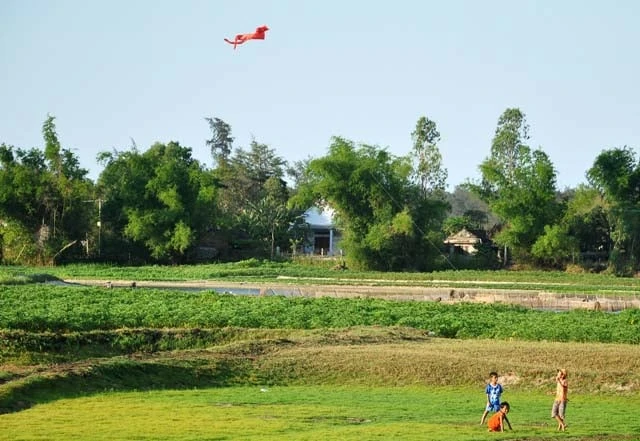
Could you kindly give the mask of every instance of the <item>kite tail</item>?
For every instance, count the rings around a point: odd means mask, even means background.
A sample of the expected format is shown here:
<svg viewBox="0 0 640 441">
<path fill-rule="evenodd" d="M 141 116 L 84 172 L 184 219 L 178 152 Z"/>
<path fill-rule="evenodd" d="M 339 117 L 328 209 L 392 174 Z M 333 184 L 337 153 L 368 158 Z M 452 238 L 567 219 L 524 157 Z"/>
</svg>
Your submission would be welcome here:
<svg viewBox="0 0 640 441">
<path fill-rule="evenodd" d="M 234 46 L 234 50 L 235 48 L 236 50 L 237 42 L 229 40 L 230 39 L 224 38 L 224 41 L 228 43 L 233 45 Z"/>
</svg>

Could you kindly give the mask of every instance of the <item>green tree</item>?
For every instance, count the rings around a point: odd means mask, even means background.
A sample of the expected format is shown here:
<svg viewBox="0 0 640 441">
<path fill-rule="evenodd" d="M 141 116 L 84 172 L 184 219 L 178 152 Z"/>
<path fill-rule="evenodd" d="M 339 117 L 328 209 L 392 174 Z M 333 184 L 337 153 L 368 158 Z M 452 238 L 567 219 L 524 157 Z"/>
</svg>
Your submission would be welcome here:
<svg viewBox="0 0 640 441">
<path fill-rule="evenodd" d="M 117 235 L 122 235 L 138 245 L 143 245 L 152 258 L 163 261 L 185 261 L 190 250 L 197 245 L 214 222 L 216 189 L 212 173 L 192 157 L 192 150 L 174 141 L 167 144 L 156 143 L 143 153 L 134 150 L 129 152 L 101 153 L 98 160 L 106 165 L 99 178 L 98 184 L 105 199 L 104 214 L 105 221 Z"/>
<path fill-rule="evenodd" d="M 86 205 L 86 201 L 92 198 L 93 184 L 87 177 L 88 171 L 81 167 L 77 157 L 70 149 L 61 147 L 55 124 L 55 117 L 49 115 L 43 124 L 42 132 L 45 143 L 44 156 L 48 165 L 47 179 L 49 183 L 45 198 L 45 204 L 49 210 L 50 220 L 49 224 L 52 228 L 52 239 L 57 241 L 56 246 L 60 247 L 70 240 L 81 240 L 86 234 L 90 215 L 92 211 L 91 207 Z M 63 234 L 57 234 L 60 229 Z"/>
<path fill-rule="evenodd" d="M 562 204 L 566 206 L 563 210 L 563 214 L 556 225 L 546 225 L 544 233 L 538 238 L 532 249 L 532 254 L 541 264 L 559 268 L 568 263 L 579 263 L 590 269 L 596 269 L 601 268 L 601 261 L 607 261 L 612 244 L 609 237 L 609 225 L 606 204 L 597 190 L 593 186 L 581 185 L 574 190 L 566 190 L 560 195 Z"/>
<path fill-rule="evenodd" d="M 413 145 L 412 155 L 414 159 L 414 177 L 418 183 L 425 197 L 437 195 L 436 196 L 440 197 L 444 196 L 446 181 L 448 175 L 447 171 L 443 166 L 442 157 L 437 144 L 440 139 L 440 134 L 437 130 L 436 123 L 423 116 L 418 119 L 415 129 L 412 133 Z"/>
<path fill-rule="evenodd" d="M 264 144 L 252 140 L 249 150 L 238 148 L 231 155 L 225 167 L 218 167 L 215 171 L 217 180 L 221 183 L 220 200 L 221 209 L 230 217 L 237 219 L 245 209 L 245 201 L 256 201 L 262 197 L 263 188 L 268 179 L 273 177 L 279 179 L 283 178 L 285 171 L 286 161 L 277 155 L 275 150 Z"/>
<path fill-rule="evenodd" d="M 516 171 L 528 158 L 530 150 L 526 143 L 529 139 L 529 126 L 526 120 L 526 115 L 517 108 L 508 108 L 499 118 L 497 126 L 491 147 L 491 155 L 490 159 L 493 163 L 492 165 L 507 181 L 515 178 Z"/>
<path fill-rule="evenodd" d="M 588 180 L 600 193 L 607 206 L 611 241 L 613 245 L 610 261 L 614 271 L 621 274 L 629 274 L 638 269 L 640 260 L 640 248 L 639 244 L 640 234 L 640 165 L 633 150 L 626 147 L 606 150 L 600 153 L 587 173 Z"/>
<path fill-rule="evenodd" d="M 213 137 L 205 142 L 210 148 L 211 154 L 215 162 L 219 165 L 224 165 L 232 152 L 234 139 L 231 135 L 232 131 L 230 125 L 221 119 L 217 118 L 205 118 L 209 125 Z"/>
<path fill-rule="evenodd" d="M 556 199 L 556 172 L 547 154 L 540 149 L 532 151 L 525 143 L 528 138 L 528 127 L 525 116 L 519 109 L 507 109 L 500 118 L 491 147 L 491 154 L 480 166 L 482 177 L 480 184 L 470 186 L 489 204 L 490 210 L 499 217 L 503 226 L 502 230 L 494 236 L 494 241 L 504 246 L 504 262 L 508 261 L 507 249 L 511 249 L 517 258 L 527 260 L 531 254 L 531 248 L 539 236 L 543 234 L 546 225 L 554 225 L 561 214 L 561 208 Z"/>
<path fill-rule="evenodd" d="M 4 257 L 12 256 L 22 263 L 44 263 L 51 264 L 80 252 L 81 248 L 72 246 L 91 238 L 91 206 L 84 201 L 92 198 L 94 184 L 86 177 L 87 171 L 81 168 L 77 158 L 70 149 L 62 148 L 56 130 L 54 116 L 48 116 L 43 125 L 42 131 L 46 148 L 25 150 L 2 144 L 0 148 L 0 219 L 6 220 L 16 234 L 12 234 L 13 240 L 4 242 L 5 248 L 11 244 L 24 250 L 15 253 L 11 250 L 5 250 Z"/>
<path fill-rule="evenodd" d="M 295 161 L 291 164 L 286 167 L 286 173 L 293 182 L 292 192 L 296 192 L 299 187 L 304 184 L 308 182 L 309 178 L 308 173 L 310 161 L 314 158 L 308 157 L 303 160 Z"/>
<path fill-rule="evenodd" d="M 302 212 L 288 206 L 290 190 L 283 178 L 287 169 L 287 162 L 276 153 L 275 149 L 253 139 L 248 149 L 237 148 L 232 152 L 225 164 L 219 165 L 215 172 L 216 178 L 221 186 L 218 200 L 219 218 L 217 235 L 226 245 L 225 259 L 235 259 L 258 256 L 275 257 L 275 248 L 288 249 L 291 240 L 299 240 L 301 234 Z"/>
<path fill-rule="evenodd" d="M 247 208 L 245 212 L 247 230 L 256 238 L 268 247 L 270 258 L 274 259 L 277 246 L 283 249 L 287 247 L 289 242 L 296 239 L 293 227 L 303 222 L 302 211 L 289 208 L 287 204 L 289 197 L 289 192 L 284 181 L 275 177 L 270 177 L 264 184 L 262 197 L 255 201 L 247 201 Z"/>
<path fill-rule="evenodd" d="M 333 208 L 343 233 L 342 246 L 346 252 L 346 257 L 351 267 L 382 270 L 427 269 L 441 250 L 437 247 L 443 241 L 440 236 L 434 238 L 434 232 L 438 232 L 447 207 L 445 203 L 424 198 L 421 189 L 411 181 L 412 166 L 409 157 L 395 157 L 385 150 L 371 145 L 357 145 L 343 138 L 334 137 L 326 156 L 312 160 L 309 164 L 308 181 L 302 185 L 292 202 L 300 207 L 307 207 L 313 204 L 327 204 Z"/>
<path fill-rule="evenodd" d="M 263 143 L 258 143 L 255 139 L 251 141 L 249 150 L 237 148 L 231 160 L 232 165 L 239 169 L 244 170 L 251 181 L 257 186 L 263 186 L 269 178 L 275 177 L 280 179 L 284 176 L 287 164 L 286 160 L 279 156 L 274 149 Z"/>
<path fill-rule="evenodd" d="M 608 206 L 597 189 L 583 184 L 577 187 L 567 204 L 567 209 L 562 222 L 567 223 L 568 234 L 576 239 L 583 260 L 591 261 L 597 263 L 602 260 L 607 261 L 613 246 L 610 234 L 609 211 Z"/>
<path fill-rule="evenodd" d="M 570 235 L 566 224 L 560 223 L 552 226 L 545 225 L 543 234 L 541 234 L 533 245 L 531 251 L 532 256 L 544 264 L 552 267 L 561 268 L 567 261 L 575 259 L 578 252 L 579 245 L 577 240 L 574 236 Z"/>
</svg>

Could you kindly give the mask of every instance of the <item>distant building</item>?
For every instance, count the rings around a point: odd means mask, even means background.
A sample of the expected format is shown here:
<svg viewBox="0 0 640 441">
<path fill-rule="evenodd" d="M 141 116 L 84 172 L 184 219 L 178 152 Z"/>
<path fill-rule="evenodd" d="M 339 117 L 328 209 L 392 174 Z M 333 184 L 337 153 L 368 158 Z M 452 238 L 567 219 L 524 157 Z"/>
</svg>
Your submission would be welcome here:
<svg viewBox="0 0 640 441">
<path fill-rule="evenodd" d="M 491 243 L 484 231 L 470 231 L 464 228 L 456 233 L 447 237 L 444 241 L 445 244 L 449 245 L 449 250 L 450 254 L 460 254 L 473 255 L 477 253 L 479 245 Z"/>
<path fill-rule="evenodd" d="M 336 229 L 334 221 L 334 210 L 330 208 L 310 207 L 304 214 L 305 219 L 309 227 L 309 233 L 303 250 L 305 254 L 315 254 L 331 256 L 338 254 L 340 252 L 337 246 L 341 236 L 339 231 Z"/>
</svg>

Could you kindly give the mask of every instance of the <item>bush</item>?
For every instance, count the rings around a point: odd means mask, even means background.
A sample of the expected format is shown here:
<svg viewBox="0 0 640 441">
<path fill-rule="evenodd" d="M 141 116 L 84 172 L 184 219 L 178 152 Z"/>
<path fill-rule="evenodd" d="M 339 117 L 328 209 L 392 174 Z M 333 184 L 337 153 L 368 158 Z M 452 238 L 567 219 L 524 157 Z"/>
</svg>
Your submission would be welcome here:
<svg viewBox="0 0 640 441">
<path fill-rule="evenodd" d="M 33 235 L 25 228 L 17 223 L 9 221 L 10 222 L 0 223 L 0 252 L 1 262 L 7 264 L 15 264 L 32 265 L 41 263 L 38 246 Z"/>
<path fill-rule="evenodd" d="M 589 272 L 586 268 L 580 265 L 576 264 L 567 264 L 565 268 L 565 272 L 569 274 L 581 274 Z"/>
</svg>

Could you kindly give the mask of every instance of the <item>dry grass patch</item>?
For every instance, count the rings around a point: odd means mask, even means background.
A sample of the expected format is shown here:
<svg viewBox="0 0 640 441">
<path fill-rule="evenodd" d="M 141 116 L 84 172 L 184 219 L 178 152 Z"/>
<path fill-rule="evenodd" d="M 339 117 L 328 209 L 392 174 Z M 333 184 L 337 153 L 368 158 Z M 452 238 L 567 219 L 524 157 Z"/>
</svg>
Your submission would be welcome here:
<svg viewBox="0 0 640 441">
<path fill-rule="evenodd" d="M 101 357 L 47 364 L 0 364 L 0 412 L 21 409 L 39 402 L 109 390 L 150 390 L 155 389 L 250 385 L 347 385 L 372 387 L 439 386 L 481 391 L 485 384 L 489 372 L 495 370 L 501 374 L 500 381 L 511 391 L 533 391 L 546 394 L 555 391 L 554 375 L 559 366 L 569 369 L 570 393 L 635 394 L 640 390 L 640 346 L 615 344 L 531 342 L 501 340 L 467 340 L 436 338 L 412 328 L 357 327 L 353 328 L 304 331 L 271 330 L 267 332 L 232 332 L 238 340 L 217 339 L 223 344 L 202 348 L 153 352 L 139 352 L 112 357 Z"/>
<path fill-rule="evenodd" d="M 260 371 L 272 371 L 275 377 L 285 377 L 295 382 L 313 382 L 322 383 L 338 381 L 354 384 L 407 385 L 416 384 L 483 387 L 489 372 L 496 369 L 501 375 L 500 381 L 507 386 L 526 389 L 553 388 L 555 371 L 561 366 L 569 370 L 572 390 L 578 392 L 630 392 L 640 390 L 640 347 L 633 345 L 620 345 L 532 342 L 518 342 L 487 340 L 455 340 L 435 338 L 429 338 L 424 340 L 409 340 L 371 344 L 307 344 L 300 342 L 267 354 L 260 362 Z"/>
</svg>

